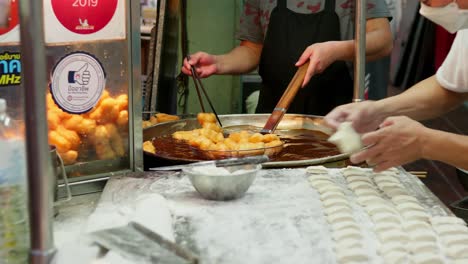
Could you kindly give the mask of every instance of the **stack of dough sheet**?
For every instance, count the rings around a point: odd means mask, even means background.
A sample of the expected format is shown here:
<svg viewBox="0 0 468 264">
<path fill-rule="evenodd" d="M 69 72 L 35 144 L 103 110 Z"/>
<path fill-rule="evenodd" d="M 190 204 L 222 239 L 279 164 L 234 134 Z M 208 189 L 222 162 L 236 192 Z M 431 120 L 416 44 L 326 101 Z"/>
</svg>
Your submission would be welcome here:
<svg viewBox="0 0 468 264">
<path fill-rule="evenodd" d="M 468 263 L 468 229 L 465 222 L 461 219 L 450 215 L 434 215 L 426 205 L 408 191 L 402 181 L 407 175 L 395 168 L 375 174 L 371 169 L 365 169 L 357 167 L 349 167 L 341 169 L 330 169 L 320 166 L 312 166 L 307 168 L 310 185 L 320 194 L 323 210 L 331 231 L 337 263 L 375 263 L 375 260 L 371 261 L 371 257 L 376 255 L 380 263 L 410 264 Z M 375 249 L 370 249 L 363 238 L 366 233 L 370 233 L 374 240 L 376 245 Z M 364 226 L 359 219 L 363 217 L 370 220 L 370 226 Z"/>
</svg>

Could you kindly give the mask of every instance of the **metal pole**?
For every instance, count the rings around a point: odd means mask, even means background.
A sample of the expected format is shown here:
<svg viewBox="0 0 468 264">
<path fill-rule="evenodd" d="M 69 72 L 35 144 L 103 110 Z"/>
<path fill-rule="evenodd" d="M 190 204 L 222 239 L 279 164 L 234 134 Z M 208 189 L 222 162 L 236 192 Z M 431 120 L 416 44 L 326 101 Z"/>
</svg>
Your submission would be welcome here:
<svg viewBox="0 0 468 264">
<path fill-rule="evenodd" d="M 353 102 L 358 102 L 364 100 L 365 78 L 366 49 L 366 12 L 367 0 L 356 0 L 355 3 L 355 49 L 354 72 L 354 85 Z"/>
<path fill-rule="evenodd" d="M 43 1 L 31 0 L 22 0 L 18 3 L 20 7 L 20 22 L 21 45 L 23 72 L 23 83 L 25 91 L 25 114 L 28 180 L 29 206 L 31 247 L 30 256 L 30 263 L 37 264 L 43 264 L 50 263 L 55 252 L 53 244 L 52 221 L 52 210 L 53 200 L 51 186 L 48 179 L 53 172 L 48 142 L 48 131 L 46 113 L 46 74 L 45 51 L 43 24 Z"/>
</svg>

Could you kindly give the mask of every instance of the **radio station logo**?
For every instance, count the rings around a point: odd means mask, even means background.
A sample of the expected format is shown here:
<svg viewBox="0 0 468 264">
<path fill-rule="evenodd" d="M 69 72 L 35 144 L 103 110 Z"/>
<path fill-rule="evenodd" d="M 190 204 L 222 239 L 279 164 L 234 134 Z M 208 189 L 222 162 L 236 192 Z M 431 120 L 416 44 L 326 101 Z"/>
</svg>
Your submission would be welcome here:
<svg viewBox="0 0 468 264">
<path fill-rule="evenodd" d="M 6 52 L 0 54 L 0 86 L 15 86 L 21 84 L 21 54 L 17 52 L 10 52 L 6 51 Z"/>
<path fill-rule="evenodd" d="M 50 87 L 51 93 L 57 105 L 63 110 L 69 113 L 76 114 L 84 113 L 89 111 L 96 105 L 100 98 L 105 87 L 105 72 L 101 64 L 93 55 L 83 52 L 76 52 L 67 55 L 58 62 L 54 68 L 52 74 L 52 79 Z"/>
</svg>

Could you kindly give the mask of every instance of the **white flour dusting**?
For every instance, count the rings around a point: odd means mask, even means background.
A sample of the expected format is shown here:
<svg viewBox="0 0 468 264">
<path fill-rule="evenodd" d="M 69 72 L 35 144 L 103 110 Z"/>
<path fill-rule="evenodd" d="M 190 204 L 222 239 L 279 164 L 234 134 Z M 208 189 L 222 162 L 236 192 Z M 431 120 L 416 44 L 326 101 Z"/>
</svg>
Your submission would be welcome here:
<svg viewBox="0 0 468 264">
<path fill-rule="evenodd" d="M 234 201 L 222 202 L 203 200 L 195 191 L 186 177 L 180 178 L 171 177 L 158 180 L 152 185 L 150 189 L 161 193 L 168 200 L 169 206 L 175 218 L 187 219 L 193 232 L 191 239 L 195 242 L 204 263 L 312 263 L 335 263 L 328 226 L 322 212 L 321 205 L 318 194 L 311 188 L 306 180 L 305 170 L 263 170 L 257 175 L 257 179 L 243 198 Z"/>
</svg>

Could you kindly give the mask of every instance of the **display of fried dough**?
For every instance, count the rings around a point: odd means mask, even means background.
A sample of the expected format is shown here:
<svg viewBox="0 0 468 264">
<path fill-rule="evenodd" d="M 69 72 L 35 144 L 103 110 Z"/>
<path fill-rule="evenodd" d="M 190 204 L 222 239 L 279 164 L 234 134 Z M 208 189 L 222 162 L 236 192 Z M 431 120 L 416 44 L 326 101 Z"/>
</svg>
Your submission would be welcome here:
<svg viewBox="0 0 468 264">
<path fill-rule="evenodd" d="M 189 131 L 178 131 L 172 134 L 172 138 L 179 140 L 183 140 L 192 146 L 204 150 L 231 151 L 261 149 L 282 146 L 283 143 L 276 134 L 269 134 L 263 135 L 259 133 L 250 133 L 247 131 L 243 131 L 231 133 L 227 138 L 224 137 L 222 129 L 217 123 L 214 113 L 199 113 L 197 116 L 197 120 L 201 124 L 202 128 Z"/>
<path fill-rule="evenodd" d="M 56 146 L 58 152 L 66 165 L 73 164 L 77 161 L 81 154 L 87 153 L 90 149 L 94 150 L 97 159 L 110 159 L 124 156 L 126 152 L 126 148 L 122 133 L 127 133 L 128 127 L 128 94 L 123 94 L 113 97 L 105 90 L 94 108 L 89 112 L 81 115 L 75 114 L 70 114 L 63 111 L 55 104 L 51 94 L 47 94 L 47 116 L 49 131 L 48 135 L 50 144 Z"/>
<path fill-rule="evenodd" d="M 160 123 L 166 122 L 179 120 L 180 119 L 179 117 L 175 115 L 171 115 L 163 113 L 158 113 L 154 115 L 149 118 L 151 119 L 143 121 L 142 126 L 144 128 L 146 128 L 157 124 Z"/>
</svg>

